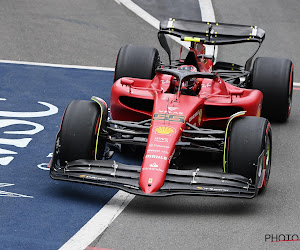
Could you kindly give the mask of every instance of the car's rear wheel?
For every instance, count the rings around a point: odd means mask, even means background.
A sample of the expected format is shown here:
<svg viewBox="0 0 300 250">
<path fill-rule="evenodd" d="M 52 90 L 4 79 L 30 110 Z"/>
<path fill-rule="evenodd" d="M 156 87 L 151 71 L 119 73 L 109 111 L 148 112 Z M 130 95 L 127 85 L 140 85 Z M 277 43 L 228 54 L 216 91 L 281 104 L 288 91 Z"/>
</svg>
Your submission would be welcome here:
<svg viewBox="0 0 300 250">
<path fill-rule="evenodd" d="M 61 166 L 64 166 L 68 162 L 80 159 L 86 159 L 90 160 L 95 159 L 102 159 L 105 147 L 105 140 L 99 140 L 101 139 L 99 135 L 106 125 L 107 113 L 107 107 L 102 103 L 100 103 L 101 107 L 95 102 L 83 100 L 73 100 L 68 106 L 65 111 L 61 125 L 60 136 L 60 142 L 59 157 Z"/>
<path fill-rule="evenodd" d="M 291 110 L 293 89 L 293 65 L 291 61 L 287 59 L 277 58 L 264 57 L 260 57 L 255 59 L 253 66 L 251 74 L 251 80 L 250 84 L 253 89 L 258 89 L 263 93 L 263 97 L 262 116 L 267 118 L 268 120 L 273 121 L 285 122 L 289 118 Z"/>
<path fill-rule="evenodd" d="M 271 168 L 272 140 L 272 135 L 270 123 L 267 119 L 259 117 L 240 117 L 233 120 L 228 138 L 228 145 L 225 152 L 226 154 L 226 171 L 229 173 L 235 173 L 251 179 L 253 183 L 257 183 L 259 190 L 261 191 L 265 189 L 269 179 Z M 258 181 L 262 181 L 259 184 Z"/>
<path fill-rule="evenodd" d="M 116 62 L 114 80 L 115 81 L 123 77 L 129 77 L 145 79 L 152 79 L 155 75 L 155 69 L 160 65 L 160 59 L 159 54 L 157 49 L 153 48 L 146 47 L 134 45 L 124 45 L 119 51 Z"/>
</svg>

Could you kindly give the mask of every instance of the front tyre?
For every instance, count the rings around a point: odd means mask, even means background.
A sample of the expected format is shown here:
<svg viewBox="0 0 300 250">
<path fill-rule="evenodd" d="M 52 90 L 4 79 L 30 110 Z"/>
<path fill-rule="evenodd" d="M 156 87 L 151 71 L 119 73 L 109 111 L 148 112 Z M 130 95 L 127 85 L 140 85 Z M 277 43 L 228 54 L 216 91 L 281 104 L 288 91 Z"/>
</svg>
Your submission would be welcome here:
<svg viewBox="0 0 300 250">
<path fill-rule="evenodd" d="M 106 125 L 107 113 L 107 109 L 103 104 L 100 108 L 96 102 L 83 100 L 74 100 L 67 107 L 64 114 L 59 135 L 59 158 L 61 166 L 65 166 L 67 162 L 73 161 L 79 159 L 94 160 L 98 158 L 101 159 L 103 155 L 105 147 L 105 141 L 100 139 L 98 131 L 101 132 Z"/>
<path fill-rule="evenodd" d="M 250 117 L 240 117 L 233 121 L 228 139 L 228 145 L 225 152 L 227 156 L 226 159 L 226 171 L 229 173 L 239 174 L 252 180 L 252 183 L 256 183 L 259 191 L 263 191 L 267 186 L 270 174 L 271 168 L 272 140 L 272 132 L 270 122 L 264 118 L 248 116 Z"/>
</svg>

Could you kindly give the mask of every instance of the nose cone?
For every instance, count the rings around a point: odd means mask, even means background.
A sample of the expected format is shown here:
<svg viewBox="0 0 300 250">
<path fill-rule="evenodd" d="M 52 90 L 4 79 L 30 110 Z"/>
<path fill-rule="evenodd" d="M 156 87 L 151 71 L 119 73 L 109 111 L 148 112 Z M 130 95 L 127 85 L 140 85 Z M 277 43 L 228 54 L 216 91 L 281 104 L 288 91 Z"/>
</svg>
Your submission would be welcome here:
<svg viewBox="0 0 300 250">
<path fill-rule="evenodd" d="M 160 160 L 156 159 L 155 161 L 151 160 L 145 160 L 142 167 L 139 182 L 139 184 L 143 192 L 146 193 L 150 194 L 158 191 L 161 187 L 163 185 L 166 174 L 168 167 L 168 163 L 164 160 Z"/>
<path fill-rule="evenodd" d="M 146 181 L 144 181 L 140 179 L 140 186 L 143 192 L 149 194 L 155 193 L 156 192 L 160 189 L 162 185 L 159 180 L 159 178 L 154 178 L 148 177 Z"/>
<path fill-rule="evenodd" d="M 141 188 L 144 193 L 151 194 L 157 192 L 161 186 L 157 183 L 159 182 L 153 180 L 153 178 L 149 178 L 148 184 L 144 183 L 141 186 Z"/>
</svg>

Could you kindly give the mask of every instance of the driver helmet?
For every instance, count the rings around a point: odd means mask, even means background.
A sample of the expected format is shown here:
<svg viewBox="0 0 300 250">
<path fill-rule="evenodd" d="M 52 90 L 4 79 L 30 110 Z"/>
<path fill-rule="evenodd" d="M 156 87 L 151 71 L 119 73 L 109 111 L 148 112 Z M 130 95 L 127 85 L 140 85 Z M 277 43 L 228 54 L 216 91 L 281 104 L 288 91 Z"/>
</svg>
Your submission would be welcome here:
<svg viewBox="0 0 300 250">
<path fill-rule="evenodd" d="M 191 78 L 183 82 L 182 83 L 182 89 L 191 90 L 196 92 L 198 88 L 198 83 L 196 78 Z M 184 70 L 193 72 L 197 72 L 197 68 L 195 66 L 191 65 L 183 65 L 179 67 L 178 66 L 178 70 Z"/>
</svg>

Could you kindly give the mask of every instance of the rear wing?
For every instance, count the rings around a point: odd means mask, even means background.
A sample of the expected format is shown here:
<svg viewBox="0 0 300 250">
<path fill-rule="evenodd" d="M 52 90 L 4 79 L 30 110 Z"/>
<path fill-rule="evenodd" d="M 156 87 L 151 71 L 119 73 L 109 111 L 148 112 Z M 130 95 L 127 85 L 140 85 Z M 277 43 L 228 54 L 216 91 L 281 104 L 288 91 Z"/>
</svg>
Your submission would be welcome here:
<svg viewBox="0 0 300 250">
<path fill-rule="evenodd" d="M 179 19 L 169 18 L 169 20 L 161 21 L 160 26 L 158 33 L 158 38 L 161 45 L 168 55 L 170 64 L 171 64 L 171 51 L 168 44 L 166 39 L 165 34 L 172 35 L 178 37 L 183 41 L 188 41 L 192 43 L 191 47 L 194 47 L 193 43 L 200 43 L 208 45 L 222 45 L 253 42 L 260 44 L 252 56 L 246 61 L 245 68 L 247 70 L 249 70 L 251 66 L 252 60 L 259 49 L 261 45 L 265 38 L 265 31 L 257 26 L 230 24 L 209 22 L 205 22 L 185 20 Z"/>
<path fill-rule="evenodd" d="M 175 19 L 171 18 L 168 20 L 160 22 L 160 28 L 159 33 L 162 33 L 172 35 L 179 37 L 184 41 L 189 41 L 200 42 L 204 44 L 213 45 L 236 44 L 234 43 L 253 42 L 262 43 L 265 37 L 265 31 L 257 26 L 244 25 L 230 24 L 221 23 L 205 22 L 184 20 L 180 19 Z"/>
</svg>

